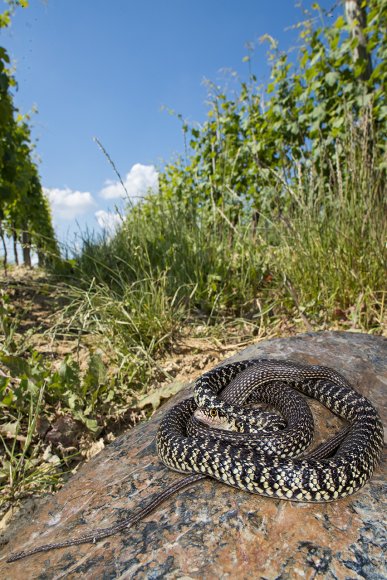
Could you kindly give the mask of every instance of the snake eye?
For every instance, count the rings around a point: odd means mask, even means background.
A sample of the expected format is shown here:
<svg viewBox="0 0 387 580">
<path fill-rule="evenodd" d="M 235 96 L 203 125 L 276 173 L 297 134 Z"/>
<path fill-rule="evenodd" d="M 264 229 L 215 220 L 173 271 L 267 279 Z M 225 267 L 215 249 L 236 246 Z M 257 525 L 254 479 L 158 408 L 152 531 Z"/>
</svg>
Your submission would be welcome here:
<svg viewBox="0 0 387 580">
<path fill-rule="evenodd" d="M 209 413 L 212 418 L 214 418 L 217 416 L 217 412 L 216 409 L 212 409 L 214 408 L 210 409 Z"/>
</svg>

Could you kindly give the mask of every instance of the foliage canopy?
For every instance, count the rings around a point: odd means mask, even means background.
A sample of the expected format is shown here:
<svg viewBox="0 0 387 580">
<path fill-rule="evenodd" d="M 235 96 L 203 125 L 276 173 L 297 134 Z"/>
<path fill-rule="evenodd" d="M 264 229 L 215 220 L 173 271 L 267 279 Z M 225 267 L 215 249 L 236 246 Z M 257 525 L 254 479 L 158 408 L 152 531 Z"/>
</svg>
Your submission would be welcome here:
<svg viewBox="0 0 387 580">
<path fill-rule="evenodd" d="M 29 256 L 28 248 L 31 243 L 37 248 L 40 261 L 48 261 L 59 254 L 52 225 L 49 204 L 43 192 L 36 164 L 33 159 L 33 147 L 28 123 L 30 119 L 28 115 L 21 115 L 15 106 L 13 100 L 12 89 L 17 85 L 10 68 L 10 59 L 6 50 L 0 46 L 0 229 L 1 235 L 13 235 L 15 240 L 21 240 L 25 245 L 25 256 Z M 9 26 L 13 10 L 19 6 L 23 8 L 29 4 L 24 0 L 9 0 L 9 9 L 0 15 L 0 29 Z"/>
</svg>

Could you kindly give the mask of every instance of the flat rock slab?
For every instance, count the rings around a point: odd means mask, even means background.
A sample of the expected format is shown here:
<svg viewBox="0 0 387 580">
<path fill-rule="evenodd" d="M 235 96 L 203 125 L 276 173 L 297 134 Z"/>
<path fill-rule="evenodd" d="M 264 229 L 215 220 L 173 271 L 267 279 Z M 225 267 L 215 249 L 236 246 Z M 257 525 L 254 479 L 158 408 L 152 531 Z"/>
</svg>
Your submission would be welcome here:
<svg viewBox="0 0 387 580">
<path fill-rule="evenodd" d="M 80 577 L 97 579 L 126 578 L 187 578 L 247 578 L 277 579 L 310 578 L 347 579 L 363 578 L 375 580 L 387 577 L 382 549 L 386 541 L 386 460 L 381 464 L 365 487 L 353 496 L 329 504 L 302 504 L 262 497 L 233 489 L 211 479 L 204 480 L 172 497 L 135 527 L 93 544 L 85 544 L 38 554 L 11 564 L 5 564 L 5 558 L 12 552 L 33 547 L 39 544 L 64 540 L 88 532 L 97 527 L 107 527 L 128 517 L 135 507 L 146 502 L 151 494 L 162 490 L 183 476 L 167 469 L 158 459 L 155 446 L 155 437 L 161 417 L 172 404 L 191 393 L 192 385 L 166 404 L 149 422 L 140 425 L 118 439 L 87 464 L 25 524 L 25 528 L 2 551 L 0 562 L 0 577 L 5 579 L 38 578 L 43 580 Z M 228 361 L 265 357 L 331 366 L 347 377 L 357 390 L 369 398 L 379 410 L 386 428 L 387 339 L 363 334 L 326 332 L 304 334 L 292 338 L 269 340 L 250 347 Z M 312 408 L 320 434 L 315 443 L 329 436 L 340 427 L 340 421 L 319 404 L 314 402 Z"/>
</svg>

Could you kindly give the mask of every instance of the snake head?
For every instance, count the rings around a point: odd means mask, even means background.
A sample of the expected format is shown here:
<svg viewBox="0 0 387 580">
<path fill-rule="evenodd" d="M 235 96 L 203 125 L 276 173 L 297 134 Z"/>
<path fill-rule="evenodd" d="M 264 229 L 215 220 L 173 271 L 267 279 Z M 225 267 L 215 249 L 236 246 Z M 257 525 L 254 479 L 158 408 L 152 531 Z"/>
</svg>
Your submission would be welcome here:
<svg viewBox="0 0 387 580">
<path fill-rule="evenodd" d="M 215 428 L 230 431 L 236 431 L 243 432 L 243 424 L 239 422 L 232 418 L 227 417 L 227 416 L 217 409 L 213 408 L 209 409 L 197 408 L 194 414 L 195 418 L 211 428 Z"/>
</svg>

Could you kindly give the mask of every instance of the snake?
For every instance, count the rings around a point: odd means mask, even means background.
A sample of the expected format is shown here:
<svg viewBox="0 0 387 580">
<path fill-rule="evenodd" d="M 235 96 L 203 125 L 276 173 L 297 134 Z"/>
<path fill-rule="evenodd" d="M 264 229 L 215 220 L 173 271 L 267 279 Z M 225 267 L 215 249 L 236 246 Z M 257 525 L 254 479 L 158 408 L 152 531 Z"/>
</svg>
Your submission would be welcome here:
<svg viewBox="0 0 387 580">
<path fill-rule="evenodd" d="M 221 365 L 205 373 L 195 381 L 194 395 L 175 404 L 161 420 L 156 439 L 158 456 L 167 467 L 186 476 L 155 495 L 148 503 L 123 521 L 110 527 L 97 529 L 87 534 L 61 542 L 47 544 L 12 554 L 6 561 L 11 562 L 36 553 L 100 540 L 133 526 L 175 493 L 206 478 L 211 478 L 235 488 L 263 496 L 298 502 L 321 503 L 342 499 L 358 491 L 371 477 L 380 459 L 383 443 L 383 426 L 377 411 L 370 401 L 356 391 L 343 375 L 330 367 L 304 364 L 295 361 L 267 359 L 249 359 Z M 306 402 L 306 397 L 314 398 L 347 422 L 347 427 L 311 452 L 304 454 L 313 439 L 313 417 Z M 251 405 L 251 401 L 272 406 L 280 415 L 271 411 L 259 414 Z"/>
</svg>

